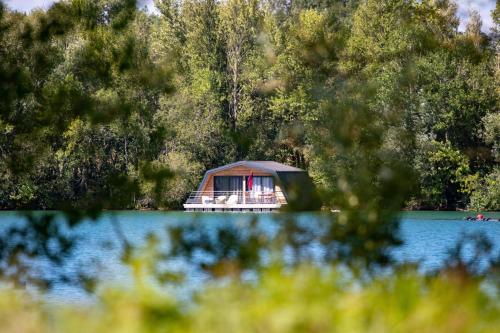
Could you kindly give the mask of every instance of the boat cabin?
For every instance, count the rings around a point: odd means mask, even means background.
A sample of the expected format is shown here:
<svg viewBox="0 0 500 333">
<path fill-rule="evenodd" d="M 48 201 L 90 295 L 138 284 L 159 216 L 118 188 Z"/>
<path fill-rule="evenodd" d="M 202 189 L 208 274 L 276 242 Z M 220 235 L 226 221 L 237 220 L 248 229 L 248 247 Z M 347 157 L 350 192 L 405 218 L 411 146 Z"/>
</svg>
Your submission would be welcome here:
<svg viewBox="0 0 500 333">
<path fill-rule="evenodd" d="M 296 200 L 305 194 L 310 194 L 312 183 L 306 171 L 301 169 L 272 161 L 240 161 L 206 171 L 197 191 L 191 193 L 184 205 L 186 211 L 273 211 L 284 207 L 291 202 L 301 201 L 301 205 L 311 200 Z"/>
</svg>

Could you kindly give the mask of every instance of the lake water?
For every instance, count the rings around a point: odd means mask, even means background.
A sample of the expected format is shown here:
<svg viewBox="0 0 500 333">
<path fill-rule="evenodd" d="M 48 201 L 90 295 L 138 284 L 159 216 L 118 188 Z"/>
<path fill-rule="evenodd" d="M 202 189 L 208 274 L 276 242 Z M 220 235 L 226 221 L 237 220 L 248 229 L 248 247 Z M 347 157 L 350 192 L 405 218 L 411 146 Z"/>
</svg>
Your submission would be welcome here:
<svg viewBox="0 0 500 333">
<path fill-rule="evenodd" d="M 103 213 L 96 221 L 86 220 L 76 226 L 72 232 L 78 235 L 79 240 L 71 257 L 66 262 L 63 269 L 69 272 L 83 267 L 97 276 L 105 285 L 125 285 L 131 281 L 131 269 L 120 262 L 121 249 L 119 236 L 115 227 L 118 226 L 126 240 L 135 246 L 143 245 L 148 234 L 155 234 L 162 242 L 162 246 L 168 246 L 167 227 L 185 224 L 204 226 L 222 221 L 237 224 L 254 218 L 267 229 L 268 234 L 273 232 L 273 225 L 279 214 L 225 214 L 211 213 L 201 214 L 178 212 L 117 211 Z M 400 234 L 404 244 L 393 251 L 394 258 L 399 262 L 419 262 L 421 271 L 427 271 L 439 268 L 447 257 L 449 249 L 465 234 L 481 232 L 486 235 L 493 245 L 491 253 L 500 253 L 500 222 L 470 222 L 462 219 L 469 214 L 462 212 L 411 212 L 401 214 Z M 80 301 L 89 297 L 83 291 L 69 284 L 57 282 L 49 296 L 67 301 Z M 201 272 L 191 268 L 184 262 L 176 265 L 188 271 L 186 285 L 194 289 L 209 278 Z M 15 212 L 0 212 L 0 232 L 10 225 L 26 223 L 25 217 Z M 301 214 L 299 218 L 305 224 L 316 224 L 321 217 L 310 214 Z M 50 275 L 52 267 L 44 262 L 38 262 L 44 273 Z M 500 219 L 500 212 L 487 214 L 488 217 Z M 57 218 L 63 221 L 65 217 L 61 215 Z"/>
</svg>

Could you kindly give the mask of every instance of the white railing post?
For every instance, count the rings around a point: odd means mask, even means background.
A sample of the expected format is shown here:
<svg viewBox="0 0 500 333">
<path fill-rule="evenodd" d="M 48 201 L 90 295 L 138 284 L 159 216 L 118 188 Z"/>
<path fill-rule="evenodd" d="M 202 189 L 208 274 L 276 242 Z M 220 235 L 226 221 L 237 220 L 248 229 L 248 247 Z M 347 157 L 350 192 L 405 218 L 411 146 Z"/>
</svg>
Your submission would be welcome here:
<svg viewBox="0 0 500 333">
<path fill-rule="evenodd" d="M 243 197 L 243 201 L 242 199 L 243 204 L 246 204 L 246 178 L 245 176 L 241 177 L 243 178 L 243 191 L 242 193 Z"/>
</svg>

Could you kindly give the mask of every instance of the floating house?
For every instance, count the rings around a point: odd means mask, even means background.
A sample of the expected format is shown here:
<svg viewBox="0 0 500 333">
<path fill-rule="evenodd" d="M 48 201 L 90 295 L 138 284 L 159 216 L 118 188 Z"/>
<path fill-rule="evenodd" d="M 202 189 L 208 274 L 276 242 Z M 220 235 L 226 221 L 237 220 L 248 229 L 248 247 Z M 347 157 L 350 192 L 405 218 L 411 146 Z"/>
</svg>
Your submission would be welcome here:
<svg viewBox="0 0 500 333">
<path fill-rule="evenodd" d="M 313 184 L 306 171 L 301 169 L 272 161 L 240 161 L 206 171 L 197 191 L 193 191 L 189 196 L 184 205 L 186 211 L 242 211 L 265 212 L 282 209 L 305 210 L 317 210 L 321 205 L 314 189 Z"/>
</svg>

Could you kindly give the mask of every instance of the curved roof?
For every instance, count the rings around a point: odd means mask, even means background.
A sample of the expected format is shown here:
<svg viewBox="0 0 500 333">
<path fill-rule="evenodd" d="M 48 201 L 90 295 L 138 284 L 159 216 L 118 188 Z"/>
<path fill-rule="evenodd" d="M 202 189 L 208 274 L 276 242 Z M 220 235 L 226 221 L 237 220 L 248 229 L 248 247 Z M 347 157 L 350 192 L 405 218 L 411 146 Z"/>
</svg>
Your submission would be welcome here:
<svg viewBox="0 0 500 333">
<path fill-rule="evenodd" d="M 273 161 L 240 161 L 229 164 L 223 166 L 208 170 L 206 173 L 208 174 L 228 169 L 239 166 L 243 166 L 251 168 L 259 169 L 264 171 L 273 172 L 304 172 L 304 170 L 299 168 L 294 167 Z"/>
<path fill-rule="evenodd" d="M 280 163 L 273 161 L 238 161 L 206 171 L 202 181 L 199 186 L 198 191 L 202 190 L 207 180 L 207 176 L 213 173 L 229 169 L 240 166 L 249 167 L 249 168 L 258 169 L 272 174 L 276 177 L 278 177 L 278 173 L 285 172 L 305 172 L 305 170 Z"/>
</svg>

